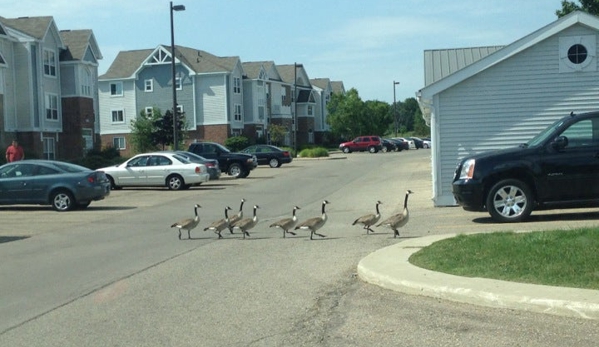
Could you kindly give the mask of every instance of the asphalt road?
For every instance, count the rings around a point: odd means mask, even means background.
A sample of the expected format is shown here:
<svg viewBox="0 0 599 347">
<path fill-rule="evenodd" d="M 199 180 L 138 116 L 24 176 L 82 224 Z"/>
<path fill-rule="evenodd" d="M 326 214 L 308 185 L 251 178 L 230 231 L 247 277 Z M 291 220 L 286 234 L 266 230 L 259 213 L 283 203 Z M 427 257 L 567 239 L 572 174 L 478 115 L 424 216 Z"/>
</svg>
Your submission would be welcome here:
<svg viewBox="0 0 599 347">
<path fill-rule="evenodd" d="M 406 188 L 416 192 L 410 196 L 411 220 L 402 233 L 403 238 L 468 230 L 506 230 L 506 226 L 492 223 L 486 214 L 469 214 L 457 208 L 433 208 L 430 199 L 430 150 L 412 150 L 399 153 L 353 153 L 340 160 L 297 160 L 278 169 L 260 167 L 244 180 L 222 179 L 188 191 L 172 192 L 161 189 L 124 189 L 82 211 L 56 213 L 45 207 L 0 207 L 0 238 L 6 242 L 0 243 L 0 346 L 393 346 L 596 346 L 599 336 L 599 323 L 595 321 L 480 307 L 397 293 L 361 282 L 356 276 L 356 263 L 370 252 L 403 240 L 393 238 L 391 232 L 381 228 L 372 236 L 350 223 L 359 216 L 373 211 L 376 200 L 381 200 L 383 217 L 401 209 Z M 251 205 L 258 204 L 260 222 L 245 241 L 238 232 L 218 240 L 213 233 L 200 230 L 222 216 L 227 204 L 237 211 L 241 197 L 246 199 L 245 216 L 251 216 Z M 322 199 L 332 202 L 326 207 L 329 220 L 321 231 L 327 237 L 310 240 L 306 231 L 284 239 L 280 230 L 267 228 L 276 219 L 290 215 L 293 205 L 299 205 L 299 219 L 319 216 Z M 592 210 L 565 214 L 536 214 L 530 223 L 518 224 L 515 228 L 533 229 L 594 224 L 598 213 Z M 202 204 L 200 227 L 192 232 L 192 240 L 177 240 L 177 232 L 168 226 L 182 218 L 193 217 L 193 204 Z"/>
</svg>

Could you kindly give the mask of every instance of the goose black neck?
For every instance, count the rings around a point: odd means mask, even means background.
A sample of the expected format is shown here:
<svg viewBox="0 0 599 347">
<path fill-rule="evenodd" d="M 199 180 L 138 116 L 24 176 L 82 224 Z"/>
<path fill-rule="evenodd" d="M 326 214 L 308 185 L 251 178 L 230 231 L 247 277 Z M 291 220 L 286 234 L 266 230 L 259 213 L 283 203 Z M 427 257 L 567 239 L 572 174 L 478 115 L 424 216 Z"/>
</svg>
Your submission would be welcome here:
<svg viewBox="0 0 599 347">
<path fill-rule="evenodd" d="M 196 206 L 194 206 L 194 210 L 195 216 L 198 216 L 198 207 Z"/>
<path fill-rule="evenodd" d="M 323 215 L 324 213 L 325 215 L 325 208 L 326 204 L 323 202 L 321 210 Z"/>
<path fill-rule="evenodd" d="M 379 205 L 377 202 L 376 207 L 376 213 L 379 214 L 380 214 L 379 209 Z"/>
<path fill-rule="evenodd" d="M 240 206 L 239 211 L 241 212 L 243 208 L 244 202 L 246 201 L 242 200 Z"/>
<path fill-rule="evenodd" d="M 406 193 L 404 203 L 404 208 L 407 208 L 409 193 Z"/>
<path fill-rule="evenodd" d="M 225 219 L 228 219 L 228 210 L 226 207 L 225 212 Z"/>
<path fill-rule="evenodd" d="M 254 207 L 253 212 L 253 216 L 256 217 L 256 213 L 257 209 L 258 208 Z"/>
<path fill-rule="evenodd" d="M 294 208 L 292 212 L 292 215 L 295 216 L 296 214 L 296 209 Z"/>
</svg>

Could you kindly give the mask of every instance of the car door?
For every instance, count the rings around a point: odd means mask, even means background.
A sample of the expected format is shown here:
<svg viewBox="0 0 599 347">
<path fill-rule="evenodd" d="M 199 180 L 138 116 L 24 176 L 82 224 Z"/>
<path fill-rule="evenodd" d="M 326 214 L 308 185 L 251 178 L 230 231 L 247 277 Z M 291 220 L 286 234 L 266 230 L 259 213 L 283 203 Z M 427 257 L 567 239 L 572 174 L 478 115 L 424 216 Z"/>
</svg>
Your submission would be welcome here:
<svg viewBox="0 0 599 347">
<path fill-rule="evenodd" d="M 148 164 L 146 170 L 147 184 L 153 186 L 161 186 L 165 185 L 166 177 L 170 174 L 172 170 L 173 164 L 172 160 L 165 156 L 161 155 L 152 155 L 148 160 Z"/>
<path fill-rule="evenodd" d="M 143 156 L 139 156 L 132 159 L 127 162 L 123 170 L 119 170 L 118 177 L 118 181 L 117 185 L 128 186 L 142 186 L 147 185 L 147 176 L 146 172 L 149 156 L 145 155 Z"/>
<path fill-rule="evenodd" d="M 5 167 L 4 169 L 0 174 L 0 202 L 7 204 L 16 204 L 20 202 L 26 202 L 31 194 L 33 176 L 35 169 L 34 165 L 25 162 Z"/>
<path fill-rule="evenodd" d="M 540 194 L 544 195 L 546 201 L 599 199 L 599 119 L 584 119 L 571 125 L 559 135 L 568 140 L 566 146 L 562 148 L 555 148 L 550 143 L 545 154 L 541 156 L 541 165 L 545 186 L 540 188 Z"/>
</svg>

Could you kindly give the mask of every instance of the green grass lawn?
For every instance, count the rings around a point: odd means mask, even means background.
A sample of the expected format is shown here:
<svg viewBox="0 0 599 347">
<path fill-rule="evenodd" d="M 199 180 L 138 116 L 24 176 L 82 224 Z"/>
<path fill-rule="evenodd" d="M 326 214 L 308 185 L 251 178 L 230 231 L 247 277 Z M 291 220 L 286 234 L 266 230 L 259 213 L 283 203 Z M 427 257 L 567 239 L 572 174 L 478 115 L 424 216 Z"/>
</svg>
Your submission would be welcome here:
<svg viewBox="0 0 599 347">
<path fill-rule="evenodd" d="M 413 265 L 432 270 L 467 277 L 479 277 L 518 282 L 591 289 L 599 289 L 599 229 L 586 228 L 583 229 L 520 233 L 503 232 L 463 235 L 439 241 L 413 254 L 409 260 Z"/>
</svg>

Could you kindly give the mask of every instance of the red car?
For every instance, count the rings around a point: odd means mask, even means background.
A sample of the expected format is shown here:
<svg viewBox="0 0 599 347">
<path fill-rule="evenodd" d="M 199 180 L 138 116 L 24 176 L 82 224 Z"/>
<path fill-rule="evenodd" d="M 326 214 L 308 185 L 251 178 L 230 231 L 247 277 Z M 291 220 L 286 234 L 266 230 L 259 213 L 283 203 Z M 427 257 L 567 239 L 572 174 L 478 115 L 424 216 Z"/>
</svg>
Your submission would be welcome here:
<svg viewBox="0 0 599 347">
<path fill-rule="evenodd" d="M 347 153 L 358 151 L 368 151 L 371 153 L 376 153 L 382 149 L 382 142 L 380 136 L 360 136 L 349 142 L 340 143 L 339 148 L 342 152 Z"/>
</svg>

